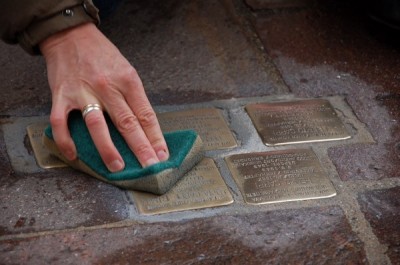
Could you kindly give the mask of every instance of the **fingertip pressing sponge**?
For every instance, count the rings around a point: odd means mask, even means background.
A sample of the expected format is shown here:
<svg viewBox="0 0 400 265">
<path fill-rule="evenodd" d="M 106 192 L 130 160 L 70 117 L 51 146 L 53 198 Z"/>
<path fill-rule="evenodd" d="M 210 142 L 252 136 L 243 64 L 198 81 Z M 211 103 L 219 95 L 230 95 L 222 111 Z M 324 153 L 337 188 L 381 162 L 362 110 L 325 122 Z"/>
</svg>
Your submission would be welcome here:
<svg viewBox="0 0 400 265">
<path fill-rule="evenodd" d="M 192 130 L 170 132 L 163 134 L 167 143 L 170 155 L 169 160 L 143 168 L 107 115 L 105 116 L 112 140 L 123 158 L 125 163 L 125 167 L 122 171 L 113 173 L 109 171 L 103 162 L 91 138 L 88 130 L 80 112 L 75 111 L 70 113 L 68 123 L 71 136 L 75 143 L 78 158 L 74 161 L 70 161 L 61 155 L 54 141 L 51 127 L 46 128 L 43 139 L 44 143 L 51 152 L 69 165 L 88 174 L 101 180 L 126 189 L 150 192 L 156 194 L 163 194 L 173 187 L 178 180 L 198 163 L 203 157 L 202 141 L 196 132 Z"/>
</svg>

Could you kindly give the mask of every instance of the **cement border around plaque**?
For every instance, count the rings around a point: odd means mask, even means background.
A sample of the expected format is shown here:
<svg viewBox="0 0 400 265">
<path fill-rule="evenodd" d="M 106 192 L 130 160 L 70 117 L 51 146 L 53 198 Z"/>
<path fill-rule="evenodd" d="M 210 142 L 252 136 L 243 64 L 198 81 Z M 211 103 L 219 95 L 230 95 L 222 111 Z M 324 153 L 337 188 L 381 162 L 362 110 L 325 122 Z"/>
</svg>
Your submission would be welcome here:
<svg viewBox="0 0 400 265">
<path fill-rule="evenodd" d="M 237 143 L 235 138 L 220 110 L 216 108 L 201 108 L 197 109 L 193 109 L 177 111 L 157 113 L 157 116 L 162 130 L 167 132 L 177 130 L 192 129 L 198 132 L 204 144 L 204 148 L 206 151 L 211 150 L 227 149 L 237 147 Z"/>
<path fill-rule="evenodd" d="M 223 206 L 233 203 L 233 198 L 217 167 L 216 166 L 214 160 L 210 158 L 205 158 L 181 179 L 170 191 L 163 195 L 156 195 L 149 193 L 134 191 L 129 191 L 129 193 L 133 199 L 139 214 L 148 215 L 153 215 L 181 211 Z"/>
<path fill-rule="evenodd" d="M 263 142 L 268 146 L 272 146 L 292 144 L 317 142 L 343 140 L 351 138 L 351 136 L 348 132 L 329 101 L 325 99 L 308 99 L 304 100 L 297 100 L 282 102 L 248 104 L 245 108 Z"/>
<path fill-rule="evenodd" d="M 36 161 L 39 166 L 44 169 L 67 167 L 67 165 L 62 161 L 55 156 L 51 154 L 45 146 L 42 141 L 45 128 L 49 126 L 49 122 L 40 122 L 31 124 L 26 128 L 27 132 Z"/>
<path fill-rule="evenodd" d="M 247 204 L 262 204 L 305 200 L 327 198 L 332 197 L 336 195 L 336 191 L 322 167 L 316 155 L 312 149 L 289 149 L 285 150 L 267 152 L 249 153 L 233 155 L 225 158 L 228 167 L 244 199 Z"/>
</svg>

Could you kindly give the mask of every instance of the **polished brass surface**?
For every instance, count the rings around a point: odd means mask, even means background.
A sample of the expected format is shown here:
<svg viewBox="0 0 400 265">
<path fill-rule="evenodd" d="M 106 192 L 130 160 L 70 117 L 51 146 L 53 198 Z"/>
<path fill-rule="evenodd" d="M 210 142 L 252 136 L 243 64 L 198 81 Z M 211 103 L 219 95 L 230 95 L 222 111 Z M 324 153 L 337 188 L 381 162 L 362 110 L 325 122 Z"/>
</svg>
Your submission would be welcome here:
<svg viewBox="0 0 400 265">
<path fill-rule="evenodd" d="M 232 203 L 233 199 L 213 160 L 209 158 L 204 158 L 201 162 L 181 179 L 170 191 L 165 194 L 160 196 L 148 193 L 133 191 L 130 192 L 134 200 L 139 213 L 142 214 L 149 215 L 180 211 L 227 205 Z"/>
<path fill-rule="evenodd" d="M 240 190 L 246 203 L 251 204 L 261 204 L 303 200 L 325 198 L 335 196 L 336 192 L 334 188 L 320 164 L 318 159 L 315 154 L 311 149 L 295 149 L 291 150 L 287 150 L 257 153 L 252 153 L 233 155 L 225 158 L 232 175 Z"/>
<path fill-rule="evenodd" d="M 56 157 L 50 154 L 48 150 L 42 142 L 42 140 L 45 128 L 49 125 L 47 124 L 49 123 L 44 122 L 32 124 L 27 127 L 27 131 L 28 135 L 34 154 L 36 160 L 38 165 L 42 168 L 46 169 L 51 168 L 66 167 L 67 165 Z"/>
<path fill-rule="evenodd" d="M 246 110 L 251 118 L 261 138 L 266 145 L 279 145 L 301 143 L 326 141 L 347 139 L 351 137 L 328 100 L 320 99 L 313 99 L 309 100 L 304 100 L 287 102 L 250 104 L 246 106 Z"/>
<path fill-rule="evenodd" d="M 236 141 L 219 109 L 212 108 L 208 108 L 206 109 L 196 109 L 173 112 L 161 113 L 157 113 L 162 130 L 167 131 L 190 129 L 197 131 L 203 141 L 205 150 L 212 150 L 232 148 L 237 146 Z"/>
</svg>

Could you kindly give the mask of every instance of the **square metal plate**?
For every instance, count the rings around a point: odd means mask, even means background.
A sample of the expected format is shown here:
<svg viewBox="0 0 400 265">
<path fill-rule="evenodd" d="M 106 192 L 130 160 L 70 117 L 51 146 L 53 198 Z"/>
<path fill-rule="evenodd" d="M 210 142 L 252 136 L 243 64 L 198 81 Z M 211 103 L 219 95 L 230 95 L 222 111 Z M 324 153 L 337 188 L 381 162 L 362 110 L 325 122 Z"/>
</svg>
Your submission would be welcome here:
<svg viewBox="0 0 400 265">
<path fill-rule="evenodd" d="M 196 109 L 173 112 L 159 113 L 157 115 L 159 119 L 160 125 L 163 131 L 171 131 L 189 129 L 195 130 L 200 136 L 204 144 L 204 150 L 212 150 L 232 148 L 236 147 L 237 145 L 236 141 L 223 116 L 220 110 L 213 108 L 207 108 L 205 109 Z"/>
<path fill-rule="evenodd" d="M 251 104 L 247 105 L 246 110 L 264 143 L 269 146 L 301 143 L 340 140 L 351 138 L 351 136 L 346 129 L 328 100 L 322 99 L 313 99 L 309 100 L 303 100 L 286 102 Z"/>
<path fill-rule="evenodd" d="M 232 174 L 234 179 L 238 186 L 246 203 L 251 204 L 261 204 L 303 200 L 325 198 L 335 196 L 336 192 L 328 177 L 321 166 L 319 161 L 314 152 L 310 149 L 295 149 L 289 150 L 255 153 L 240 154 L 230 156 L 225 159 Z"/>
<path fill-rule="evenodd" d="M 232 203 L 233 199 L 213 160 L 209 158 L 204 158 L 201 162 L 182 178 L 170 191 L 165 194 L 160 196 L 149 193 L 134 191 L 128 192 L 132 195 L 139 213 L 142 214 L 149 215 L 188 210 L 227 205 Z"/>
</svg>

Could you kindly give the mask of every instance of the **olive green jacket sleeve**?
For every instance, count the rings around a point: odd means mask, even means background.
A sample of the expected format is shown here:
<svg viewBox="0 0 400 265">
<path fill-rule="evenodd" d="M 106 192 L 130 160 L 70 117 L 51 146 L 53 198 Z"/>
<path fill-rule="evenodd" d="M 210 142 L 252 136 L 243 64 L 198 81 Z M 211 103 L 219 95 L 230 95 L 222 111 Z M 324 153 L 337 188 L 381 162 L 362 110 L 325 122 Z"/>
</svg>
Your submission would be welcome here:
<svg viewBox="0 0 400 265">
<path fill-rule="evenodd" d="M 98 9 L 93 5 L 92 0 L 0 0 L 0 31 L 1 37 L 5 42 L 13 44 L 19 43 L 23 48 L 31 54 L 40 54 L 38 44 L 43 40 L 53 34 L 66 29 L 86 23 L 91 22 L 99 24 Z"/>
</svg>

